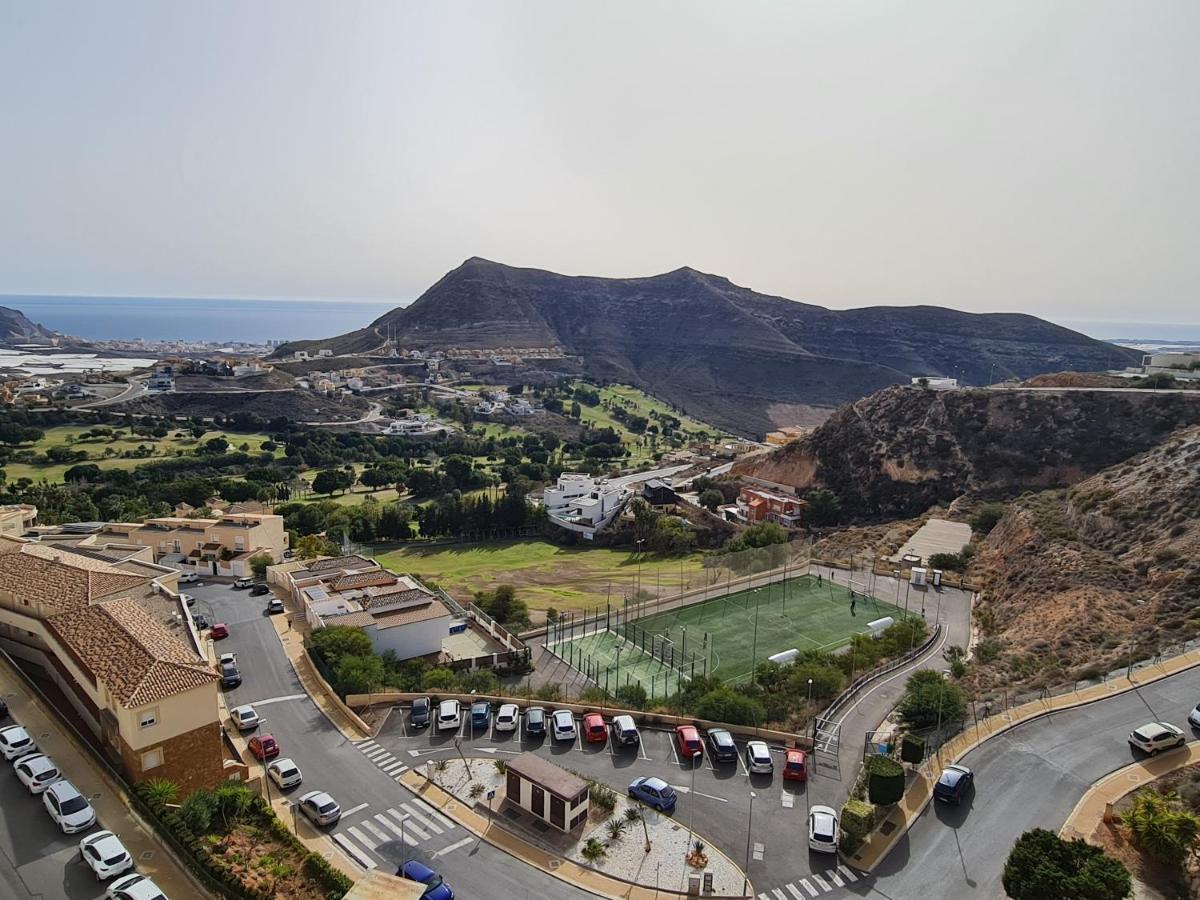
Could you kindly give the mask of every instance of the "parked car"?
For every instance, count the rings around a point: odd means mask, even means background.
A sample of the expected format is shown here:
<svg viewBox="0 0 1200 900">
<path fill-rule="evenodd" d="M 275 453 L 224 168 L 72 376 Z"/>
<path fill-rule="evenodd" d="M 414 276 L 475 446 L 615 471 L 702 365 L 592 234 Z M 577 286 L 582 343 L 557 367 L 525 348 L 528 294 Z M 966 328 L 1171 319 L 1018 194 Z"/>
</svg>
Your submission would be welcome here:
<svg viewBox="0 0 1200 900">
<path fill-rule="evenodd" d="M 425 865 L 415 860 L 409 860 L 402 865 L 397 873 L 402 877 L 426 885 L 426 890 L 421 894 L 422 900 L 454 900 L 454 894 L 449 885 L 445 883 L 441 876 Z"/>
<path fill-rule="evenodd" d="M 273 597 L 268 603 L 267 608 L 268 614 L 279 614 L 284 612 L 284 604 L 279 598 Z"/>
<path fill-rule="evenodd" d="M 340 808 L 336 802 L 328 793 L 321 791 L 312 791 L 302 796 L 299 801 L 299 806 L 303 814 L 317 826 L 327 826 L 336 823 L 340 818 L 341 813 Z"/>
<path fill-rule="evenodd" d="M 1194 728 L 1200 729 L 1200 705 L 1198 705 L 1188 714 L 1188 723 Z"/>
<path fill-rule="evenodd" d="M 280 748 L 275 738 L 270 734 L 263 734 L 252 737 L 248 743 L 248 748 L 255 759 L 262 761 L 275 758 L 280 755 Z"/>
<path fill-rule="evenodd" d="M 87 830 L 97 822 L 95 812 L 85 798 L 69 781 L 61 780 L 50 785 L 43 793 L 43 801 L 46 809 L 51 817 L 64 833 L 70 834 Z"/>
<path fill-rule="evenodd" d="M 279 758 L 270 763 L 267 769 L 268 777 L 283 791 L 299 785 L 302 781 L 302 773 L 291 758 Z"/>
<path fill-rule="evenodd" d="M 106 900 L 167 900 L 166 896 L 151 879 L 139 874 L 132 874 L 123 877 L 112 883 L 105 895 Z"/>
<path fill-rule="evenodd" d="M 544 708 L 540 707 L 531 707 L 526 710 L 525 717 L 525 732 L 527 736 L 544 736 L 546 732 L 546 716 Z"/>
<path fill-rule="evenodd" d="M 0 752 L 6 760 L 10 761 L 24 755 L 37 752 L 38 748 L 32 738 L 24 728 L 18 725 L 11 725 L 0 730 Z"/>
<path fill-rule="evenodd" d="M 785 763 L 783 769 L 783 780 L 807 781 L 807 760 L 805 751 L 795 748 L 788 748 L 785 752 Z"/>
<path fill-rule="evenodd" d="M 683 758 L 700 758 L 703 754 L 703 745 L 696 727 L 689 725 L 680 725 L 675 728 L 675 738 L 680 753 Z M 734 752 L 736 758 L 736 748 Z"/>
<path fill-rule="evenodd" d="M 84 837 L 79 844 L 81 856 L 92 870 L 98 880 L 102 881 L 121 874 L 131 869 L 134 864 L 132 857 L 115 834 L 111 831 L 103 830 Z"/>
<path fill-rule="evenodd" d="M 628 791 L 629 796 L 663 812 L 670 812 L 674 810 L 676 804 L 677 796 L 673 788 L 661 778 L 644 776 L 636 778 L 629 786 Z"/>
<path fill-rule="evenodd" d="M 260 719 L 257 713 L 251 705 L 244 705 L 233 708 L 230 714 L 231 721 L 239 731 L 245 731 L 252 730 L 259 725 Z"/>
<path fill-rule="evenodd" d="M 607 738 L 607 730 L 602 715 L 594 712 L 588 712 L 583 718 L 583 732 L 585 737 L 588 742 L 605 742 Z"/>
<path fill-rule="evenodd" d="M 837 814 L 831 807 L 820 805 L 812 805 L 810 809 L 808 821 L 808 843 L 811 850 L 824 853 L 836 853 L 838 849 L 839 837 L 839 830 Z"/>
<path fill-rule="evenodd" d="M 1130 733 L 1128 741 L 1132 746 L 1152 755 L 1166 749 L 1182 746 L 1187 740 L 1182 730 L 1171 724 L 1162 722 L 1151 722 Z"/>
<path fill-rule="evenodd" d="M 13 767 L 20 781 L 35 795 L 43 792 L 53 783 L 62 778 L 62 773 L 48 756 L 40 753 L 23 755 L 16 760 Z"/>
<path fill-rule="evenodd" d="M 490 723 L 491 717 L 491 707 L 489 701 L 474 701 L 470 706 L 471 725 L 473 729 L 483 728 L 487 728 Z"/>
<path fill-rule="evenodd" d="M 746 766 L 750 773 L 759 774 L 773 774 L 773 761 L 767 744 L 762 741 L 754 740 L 746 743 Z"/>
<path fill-rule="evenodd" d="M 714 727 L 707 732 L 711 758 L 717 762 L 726 762 L 731 761 L 736 762 L 738 755 L 738 750 L 733 738 L 728 730 Z M 680 748 L 684 755 L 690 755 L 681 744 Z"/>
<path fill-rule="evenodd" d="M 442 700 L 439 706 L 437 727 L 439 731 L 457 729 L 461 723 L 461 703 L 455 699 Z"/>
<path fill-rule="evenodd" d="M 573 714 L 568 710 L 556 710 L 552 716 L 552 735 L 555 740 L 574 740 L 576 737 L 576 728 Z"/>
<path fill-rule="evenodd" d="M 223 623 L 214 623 L 210 630 L 210 637 L 215 640 L 219 640 L 228 637 L 229 631 L 227 624 Z"/>
<path fill-rule="evenodd" d="M 242 577 L 235 580 L 233 584 L 233 588 L 238 590 L 250 588 L 254 583 L 253 578 L 247 577 Z"/>
<path fill-rule="evenodd" d="M 410 725 L 415 728 L 424 728 L 429 726 L 431 719 L 431 701 L 429 697 L 419 697 L 413 701 L 410 713 Z"/>
<path fill-rule="evenodd" d="M 231 661 L 223 661 L 221 664 L 221 684 L 222 688 L 235 688 L 241 685 L 242 679 L 240 672 L 235 662 Z"/>
<path fill-rule="evenodd" d="M 495 730 L 498 732 L 508 732 L 517 730 L 519 722 L 519 707 L 515 704 L 508 703 L 500 706 L 497 712 L 495 720 Z"/>
<path fill-rule="evenodd" d="M 196 599 L 195 597 L 189 594 L 181 592 L 179 596 L 185 602 L 188 607 L 194 606 Z"/>
<path fill-rule="evenodd" d="M 611 724 L 613 743 L 620 745 L 638 745 L 640 741 L 640 735 L 632 716 L 622 714 L 614 717 Z"/>
<path fill-rule="evenodd" d="M 266 584 L 260 583 L 256 583 L 251 587 L 249 592 L 251 596 L 259 596 L 264 595 L 270 592 L 270 588 Z"/>
<path fill-rule="evenodd" d="M 193 617 L 193 621 L 198 632 L 199 631 L 204 631 L 210 627 L 207 617 L 202 614 L 195 614 Z"/>
<path fill-rule="evenodd" d="M 933 795 L 935 799 L 959 805 L 970 789 L 973 783 L 973 773 L 971 769 L 960 765 L 949 765 L 942 772 L 933 790 Z"/>
<path fill-rule="evenodd" d="M 198 573 L 192 572 L 186 572 L 180 574 L 178 581 L 181 583 L 193 583 L 198 582 L 200 577 Z"/>
</svg>

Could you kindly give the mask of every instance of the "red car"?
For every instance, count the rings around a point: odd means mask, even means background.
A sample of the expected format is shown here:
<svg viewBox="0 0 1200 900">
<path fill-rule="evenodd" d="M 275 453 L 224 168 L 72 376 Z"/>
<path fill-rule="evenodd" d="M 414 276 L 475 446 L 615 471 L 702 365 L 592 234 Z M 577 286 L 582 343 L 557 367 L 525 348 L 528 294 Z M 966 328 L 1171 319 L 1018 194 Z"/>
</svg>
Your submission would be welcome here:
<svg viewBox="0 0 1200 900">
<path fill-rule="evenodd" d="M 226 638 L 229 634 L 228 626 L 223 623 L 216 623 L 211 626 L 210 633 L 211 638 L 215 640 Z"/>
<path fill-rule="evenodd" d="M 280 756 L 280 748 L 277 742 L 272 735 L 267 734 L 253 736 L 248 743 L 250 751 L 257 760 L 262 761 Z"/>
<path fill-rule="evenodd" d="M 791 748 L 786 750 L 786 757 L 783 769 L 783 780 L 795 780 L 803 782 L 807 780 L 807 766 L 806 753 L 799 749 Z"/>
<path fill-rule="evenodd" d="M 585 715 L 583 719 L 583 729 L 587 742 L 605 742 L 607 738 L 607 730 L 603 718 L 600 714 L 592 712 Z"/>
<path fill-rule="evenodd" d="M 681 756 L 685 758 L 699 757 L 703 755 L 703 745 L 696 727 L 689 725 L 676 726 L 675 732 L 676 740 Z"/>
</svg>

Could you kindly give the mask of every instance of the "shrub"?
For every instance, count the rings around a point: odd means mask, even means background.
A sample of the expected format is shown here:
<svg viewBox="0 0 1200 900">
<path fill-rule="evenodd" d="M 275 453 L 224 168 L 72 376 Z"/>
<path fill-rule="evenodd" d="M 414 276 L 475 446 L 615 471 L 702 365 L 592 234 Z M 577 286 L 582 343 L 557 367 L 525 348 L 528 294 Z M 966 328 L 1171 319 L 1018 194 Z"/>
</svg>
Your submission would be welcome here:
<svg viewBox="0 0 1200 900">
<path fill-rule="evenodd" d="M 906 734 L 902 737 L 901 748 L 901 761 L 913 764 L 919 764 L 925 759 L 926 743 L 924 739 L 918 736 Z"/>
<path fill-rule="evenodd" d="M 1164 795 L 1152 790 L 1143 790 L 1134 795 L 1128 812 L 1122 816 L 1122 820 L 1130 832 L 1133 843 L 1141 850 L 1162 861 L 1175 866 L 1181 865 L 1200 831 L 1200 819 L 1193 813 L 1181 808 L 1174 794 Z"/>
<path fill-rule="evenodd" d="M 988 535 L 1003 516 L 1005 512 L 1005 506 L 1001 503 L 987 503 L 980 507 L 968 520 L 973 531 L 982 535 Z"/>
<path fill-rule="evenodd" d="M 903 767 L 893 759 L 883 756 L 873 756 L 868 758 L 864 768 L 868 776 L 868 798 L 871 803 L 877 805 L 888 805 L 896 803 L 903 797 L 905 785 L 905 775 Z"/>
<path fill-rule="evenodd" d="M 608 835 L 610 843 L 618 841 L 622 837 L 626 827 L 624 819 L 612 818 L 605 823 L 605 828 Z"/>
<path fill-rule="evenodd" d="M 966 702 L 961 689 L 935 670 L 922 670 L 912 674 L 908 679 L 904 693 L 897 708 L 902 718 L 910 725 L 917 728 L 931 727 L 941 722 L 961 720 L 966 714 Z"/>
<path fill-rule="evenodd" d="M 339 899 L 353 887 L 353 882 L 349 877 L 329 863 L 326 859 L 314 852 L 307 855 L 304 859 L 303 870 L 306 875 L 318 882 L 326 892 L 326 897 Z"/>
<path fill-rule="evenodd" d="M 581 855 L 589 862 L 595 862 L 603 858 L 606 854 L 606 847 L 599 839 L 592 837 L 586 841 L 581 851 Z"/>
<path fill-rule="evenodd" d="M 639 683 L 630 683 L 616 688 L 614 695 L 617 702 L 628 708 L 644 710 L 649 700 L 646 689 Z"/>
<path fill-rule="evenodd" d="M 610 813 L 615 809 L 617 797 L 614 791 L 604 785 L 597 783 L 592 783 L 589 792 L 589 801 L 591 805 L 601 810 L 606 814 Z"/>
<path fill-rule="evenodd" d="M 873 806 L 860 800 L 850 798 L 843 807 L 840 818 L 841 829 L 844 837 L 849 839 L 849 846 L 855 846 L 869 835 L 874 826 L 875 818 L 875 811 Z"/>
<path fill-rule="evenodd" d="M 1002 881 L 1006 893 L 1014 900 L 1074 900 L 1085 897 L 1089 900 L 1124 900 L 1132 892 L 1132 880 L 1129 872 L 1122 863 L 1106 855 L 1100 848 L 1089 845 L 1081 839 L 1065 841 L 1052 832 L 1042 829 L 1035 829 L 1025 833 L 1017 840 L 1004 866 Z"/>
</svg>

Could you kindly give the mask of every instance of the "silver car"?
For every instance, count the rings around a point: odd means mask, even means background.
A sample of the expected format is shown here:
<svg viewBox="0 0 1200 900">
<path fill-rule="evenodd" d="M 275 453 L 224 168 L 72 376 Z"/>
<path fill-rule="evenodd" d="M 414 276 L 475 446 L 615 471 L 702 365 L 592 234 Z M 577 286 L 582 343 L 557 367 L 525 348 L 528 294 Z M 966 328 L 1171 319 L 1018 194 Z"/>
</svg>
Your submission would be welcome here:
<svg viewBox="0 0 1200 900">
<path fill-rule="evenodd" d="M 321 791 L 312 791 L 299 798 L 299 805 L 302 813 L 316 825 L 321 826 L 327 826 L 336 823 L 340 818 L 341 814 L 340 807 L 328 793 Z"/>
<path fill-rule="evenodd" d="M 282 790 L 287 790 L 300 784 L 303 780 L 301 771 L 291 758 L 280 758 L 271 762 L 267 769 L 269 777 Z"/>
</svg>

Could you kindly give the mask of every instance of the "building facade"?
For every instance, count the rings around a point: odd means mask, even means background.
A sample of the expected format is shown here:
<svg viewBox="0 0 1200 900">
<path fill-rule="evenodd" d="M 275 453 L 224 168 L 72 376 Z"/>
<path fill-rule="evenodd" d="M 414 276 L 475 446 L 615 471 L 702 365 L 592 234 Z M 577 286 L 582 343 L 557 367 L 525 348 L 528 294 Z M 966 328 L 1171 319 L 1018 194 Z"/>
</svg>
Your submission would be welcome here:
<svg viewBox="0 0 1200 900">
<path fill-rule="evenodd" d="M 528 751 L 508 762 L 506 768 L 506 801 L 517 806 L 562 832 L 569 832 L 581 827 L 587 821 L 589 806 L 589 785 L 584 779 L 550 761 Z"/>
</svg>

